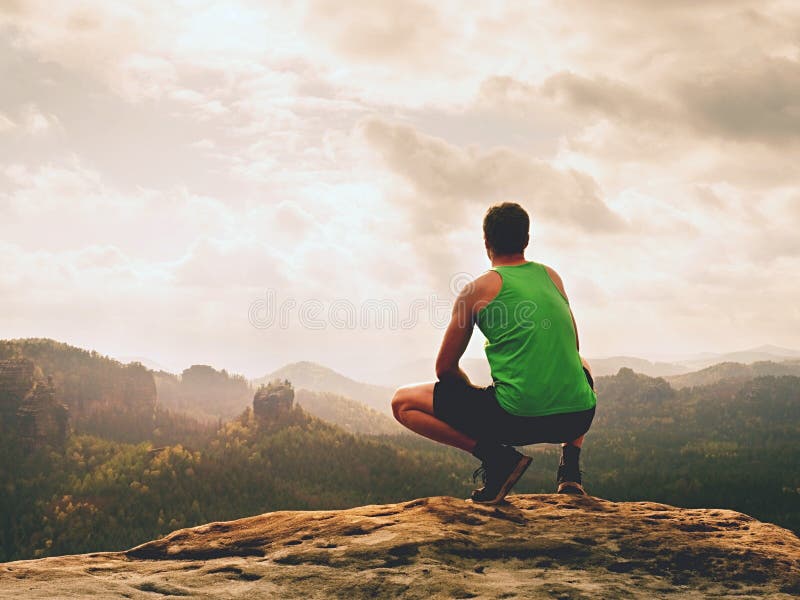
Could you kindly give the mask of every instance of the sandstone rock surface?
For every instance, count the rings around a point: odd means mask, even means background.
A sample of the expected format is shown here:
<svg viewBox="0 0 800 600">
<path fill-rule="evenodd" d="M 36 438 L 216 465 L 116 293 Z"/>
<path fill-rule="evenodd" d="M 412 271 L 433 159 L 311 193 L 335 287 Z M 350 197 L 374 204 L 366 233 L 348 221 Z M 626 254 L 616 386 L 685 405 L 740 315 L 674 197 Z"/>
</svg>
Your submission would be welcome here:
<svg viewBox="0 0 800 600">
<path fill-rule="evenodd" d="M 124 552 L 78 555 L 0 564 L 0 598 L 147 598 L 166 597 L 229 598 L 589 598 L 793 598 L 800 594 L 800 538 L 787 530 L 726 509 L 683 509 L 651 502 L 612 502 L 596 498 L 549 495 L 515 495 L 499 507 L 479 506 L 451 497 L 434 497 L 387 505 L 373 505 L 338 511 L 282 511 L 182 530 Z"/>
</svg>

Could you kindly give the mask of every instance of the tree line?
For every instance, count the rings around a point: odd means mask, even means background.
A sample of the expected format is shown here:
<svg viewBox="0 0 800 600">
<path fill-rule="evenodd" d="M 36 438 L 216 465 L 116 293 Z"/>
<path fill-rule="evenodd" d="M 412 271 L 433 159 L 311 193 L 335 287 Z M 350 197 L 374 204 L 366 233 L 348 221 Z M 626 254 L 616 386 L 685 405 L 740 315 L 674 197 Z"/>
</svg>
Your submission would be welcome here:
<svg viewBox="0 0 800 600">
<path fill-rule="evenodd" d="M 284 509 L 326 509 L 400 501 L 430 495 L 467 496 L 473 485 L 469 476 L 478 463 L 469 455 L 408 434 L 358 435 L 312 416 L 297 406 L 273 421 L 258 420 L 249 407 L 227 423 L 199 421 L 180 412 L 157 408 L 149 430 L 143 428 L 131 442 L 120 438 L 117 423 L 105 433 L 110 421 L 101 421 L 91 432 L 73 431 L 63 447 L 23 450 L 13 431 L 3 431 L 0 441 L 0 561 L 83 552 L 124 549 L 183 527 Z M 622 369 L 617 375 L 598 378 L 598 409 L 582 453 L 585 485 L 591 494 L 614 500 L 651 500 L 687 507 L 718 507 L 735 509 L 800 532 L 800 468 L 796 459 L 800 444 L 800 377 L 785 376 L 723 382 L 675 390 L 666 381 Z M 553 493 L 559 450 L 554 444 L 526 448 L 535 460 L 514 491 L 521 493 Z"/>
</svg>

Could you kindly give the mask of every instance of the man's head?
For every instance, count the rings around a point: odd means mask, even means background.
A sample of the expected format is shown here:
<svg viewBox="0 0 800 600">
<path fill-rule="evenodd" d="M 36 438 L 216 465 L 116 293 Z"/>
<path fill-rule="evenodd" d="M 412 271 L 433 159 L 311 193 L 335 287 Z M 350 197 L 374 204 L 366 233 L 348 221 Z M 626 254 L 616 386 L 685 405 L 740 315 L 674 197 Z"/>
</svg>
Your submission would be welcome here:
<svg viewBox="0 0 800 600">
<path fill-rule="evenodd" d="M 483 226 L 485 245 L 490 257 L 500 255 L 513 255 L 523 253 L 529 242 L 529 229 L 530 221 L 527 212 L 517 203 L 504 202 L 490 207 L 484 217 Z"/>
</svg>

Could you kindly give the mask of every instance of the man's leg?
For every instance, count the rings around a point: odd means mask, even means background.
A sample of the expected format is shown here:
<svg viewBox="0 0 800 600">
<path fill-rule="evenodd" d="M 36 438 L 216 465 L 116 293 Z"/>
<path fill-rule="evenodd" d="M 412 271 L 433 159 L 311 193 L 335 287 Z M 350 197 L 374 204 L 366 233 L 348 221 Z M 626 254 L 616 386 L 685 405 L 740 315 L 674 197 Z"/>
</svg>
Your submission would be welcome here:
<svg viewBox="0 0 800 600">
<path fill-rule="evenodd" d="M 559 465 L 557 480 L 559 493 L 582 494 L 586 493 L 582 486 L 582 478 L 579 463 L 581 449 L 584 439 L 584 434 L 575 439 L 562 444 L 562 453 Z M 585 359 L 581 357 L 581 362 L 587 374 L 587 381 L 594 390 L 593 380 L 589 363 Z"/>
<path fill-rule="evenodd" d="M 482 466 L 473 476 L 483 471 L 485 486 L 473 491 L 471 498 L 474 502 L 493 504 L 500 502 L 529 466 L 531 459 L 519 453 L 512 447 L 506 447 L 495 441 L 483 440 L 479 442 L 435 417 L 433 409 L 433 392 L 435 384 L 430 383 L 403 387 L 397 390 L 392 400 L 392 407 L 396 419 L 406 427 L 432 440 L 465 450 L 483 462 Z"/>
<path fill-rule="evenodd" d="M 582 475 L 579 463 L 582 444 L 584 439 L 584 434 L 577 438 L 561 445 L 562 451 L 557 474 L 558 493 L 585 495 L 586 493 L 582 485 Z"/>
<path fill-rule="evenodd" d="M 583 436 L 580 437 L 568 443 L 562 443 L 562 452 L 559 464 L 557 477 L 558 493 L 575 494 L 586 494 L 582 484 L 582 477 L 579 464 L 581 447 Z"/>
<path fill-rule="evenodd" d="M 581 450 L 584 439 L 584 434 L 572 440 L 561 443 L 562 451 L 557 474 L 557 492 L 566 494 L 587 495 L 582 485 L 582 475 L 579 463 Z M 586 375 L 587 381 L 594 390 L 594 381 L 591 372 L 591 368 L 587 360 L 581 357 L 581 361 Z"/>
<path fill-rule="evenodd" d="M 403 425 L 409 429 L 432 440 L 464 450 L 471 453 L 475 450 L 476 441 L 435 417 L 433 409 L 433 394 L 434 382 L 401 387 L 397 390 L 392 399 L 392 408 L 395 418 Z"/>
</svg>

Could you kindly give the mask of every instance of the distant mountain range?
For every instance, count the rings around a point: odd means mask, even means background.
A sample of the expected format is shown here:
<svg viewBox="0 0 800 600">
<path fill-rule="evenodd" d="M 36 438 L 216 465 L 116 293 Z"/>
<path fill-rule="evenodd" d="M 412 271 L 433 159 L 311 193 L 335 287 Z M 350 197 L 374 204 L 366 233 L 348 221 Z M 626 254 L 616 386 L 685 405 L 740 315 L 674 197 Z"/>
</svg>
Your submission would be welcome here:
<svg viewBox="0 0 800 600">
<path fill-rule="evenodd" d="M 362 403 L 383 414 L 391 414 L 391 408 L 390 403 L 394 388 L 364 383 L 355 380 L 324 366 L 308 361 L 302 361 L 286 365 L 260 378 L 255 379 L 252 383 L 256 386 L 267 383 L 274 379 L 288 379 L 296 389 L 305 389 L 318 392 L 328 392 L 349 398 Z"/>
<path fill-rule="evenodd" d="M 677 389 L 688 387 L 713 384 L 724 380 L 737 381 L 752 379 L 762 376 L 778 376 L 785 375 L 800 376 L 800 360 L 786 360 L 781 362 L 767 361 L 761 361 L 750 364 L 731 362 L 725 362 L 713 365 L 701 370 L 674 376 L 665 377 L 672 387 Z"/>
<path fill-rule="evenodd" d="M 672 375 L 682 374 L 692 370 L 684 366 L 676 363 L 664 362 L 652 362 L 648 360 L 636 357 L 624 356 L 614 356 L 616 357 L 598 358 L 589 358 L 587 359 L 591 366 L 593 375 L 596 377 L 615 374 L 622 368 L 629 368 L 637 372 L 653 377 L 660 377 Z"/>
<path fill-rule="evenodd" d="M 297 390 L 297 401 L 309 412 L 330 422 L 335 423 L 354 433 L 392 433 L 398 430 L 390 416 L 390 404 L 393 388 L 359 382 L 329 368 L 309 361 L 289 364 L 252 382 L 256 386 L 274 379 L 289 379 Z M 669 384 L 662 382 L 663 386 L 677 389 L 714 384 L 723 381 L 744 381 L 767 375 L 800 375 L 800 360 L 760 361 L 751 364 L 724 362 L 699 370 L 687 372 L 687 368 L 673 363 L 655 363 L 634 357 L 615 357 L 591 361 L 597 378 L 614 376 L 624 367 L 648 377 L 663 377 Z M 434 380 L 433 367 L 424 359 L 407 363 L 393 373 L 399 382 L 408 383 Z M 491 380 L 486 360 L 468 358 L 463 365 L 475 385 L 488 385 Z M 740 356 L 745 353 L 730 353 Z"/>
<path fill-rule="evenodd" d="M 121 356 L 119 357 L 112 357 L 124 364 L 135 362 L 140 363 L 148 369 L 155 372 L 161 371 L 169 373 L 176 371 L 155 361 L 146 357 L 134 356 Z"/>
<path fill-rule="evenodd" d="M 704 353 L 670 361 L 652 361 L 642 358 L 630 356 L 617 356 L 601 358 L 587 358 L 596 377 L 616 374 L 620 368 L 628 368 L 651 377 L 671 377 L 687 374 L 721 363 L 739 363 L 745 365 L 760 362 L 770 362 L 779 363 L 789 360 L 800 360 L 800 351 L 769 345 L 764 345 L 755 348 L 727 353 Z M 376 376 L 376 383 L 392 387 L 416 381 L 435 381 L 434 366 L 434 358 L 405 362 L 381 372 Z M 485 385 L 492 383 L 488 364 L 484 358 L 464 358 L 461 365 L 476 385 Z"/>
<path fill-rule="evenodd" d="M 435 380 L 434 358 L 420 358 L 394 365 L 377 372 L 371 383 L 360 382 L 319 364 L 306 361 L 288 364 L 252 382 L 257 385 L 275 377 L 288 378 L 298 387 L 316 391 L 332 392 L 358 400 L 377 410 L 387 412 L 392 389 L 411 383 Z M 763 345 L 749 349 L 725 353 L 701 353 L 667 361 L 653 361 L 639 357 L 623 355 L 599 358 L 588 358 L 596 377 L 616 374 L 620 368 L 627 368 L 652 377 L 668 377 L 677 383 L 681 381 L 677 376 L 699 371 L 720 363 L 735 363 L 746 365 L 761 362 L 780 363 L 789 360 L 800 360 L 800 351 L 773 345 Z M 486 358 L 465 357 L 462 361 L 462 366 L 475 385 L 487 385 L 491 384 L 491 375 Z M 139 362 L 152 371 L 169 371 L 171 370 L 146 357 L 123 357 L 120 362 Z"/>
<path fill-rule="evenodd" d="M 391 416 L 390 400 L 396 386 L 435 379 L 433 359 L 417 359 L 376 374 L 377 384 L 358 381 L 327 367 L 308 361 L 292 363 L 250 382 L 254 388 L 273 379 L 289 379 L 298 392 L 297 400 L 307 411 L 355 433 L 390 433 L 398 429 Z M 669 362 L 652 362 L 642 358 L 623 356 L 590 359 L 596 377 L 615 375 L 623 367 L 651 377 L 664 377 L 674 389 L 712 384 L 725 380 L 746 380 L 765 375 L 800 375 L 800 351 L 774 346 L 761 346 L 747 350 L 720 354 L 707 353 Z M 60 373 L 51 363 L 57 354 L 81 356 L 99 368 L 109 362 L 107 358 L 49 340 L 16 340 L 3 343 L 21 347 L 21 355 L 29 355 L 50 374 Z M 145 358 L 138 357 L 131 359 L 152 369 L 158 391 L 158 403 L 167 408 L 192 414 L 201 404 L 200 392 L 189 395 L 182 404 L 170 401 L 169 391 L 159 384 L 165 378 L 175 385 L 181 382 L 179 376 L 157 372 L 167 370 Z M 225 393 L 208 391 L 211 395 L 203 406 L 210 417 L 227 419 L 249 403 L 253 391 L 245 390 L 234 411 L 226 410 Z M 466 358 L 461 363 L 475 385 L 488 385 L 491 381 L 488 365 L 484 358 Z M 70 367 L 73 380 L 83 386 L 84 377 L 76 377 L 75 367 Z M 61 393 L 69 393 L 69 388 L 62 388 Z M 80 417 L 77 409 L 72 419 Z M 240 376 L 242 386 L 248 384 Z M 118 367 L 124 366 L 112 360 Z"/>
<path fill-rule="evenodd" d="M 706 353 L 675 362 L 684 366 L 689 370 L 703 369 L 712 365 L 725 362 L 736 362 L 746 364 L 767 361 L 779 362 L 791 359 L 800 359 L 800 351 L 771 345 L 763 345 L 752 349 L 719 354 Z"/>
<path fill-rule="evenodd" d="M 588 359 L 593 369 L 595 376 L 612 375 L 617 373 L 620 368 L 626 367 L 640 373 L 655 377 L 672 377 L 689 373 L 722 363 L 738 363 L 744 365 L 760 362 L 773 362 L 778 363 L 793 359 L 800 359 L 800 351 L 769 345 L 765 345 L 750 349 L 726 353 L 704 353 L 668 362 L 652 362 L 642 358 L 622 356 L 603 358 L 592 358 Z"/>
</svg>

